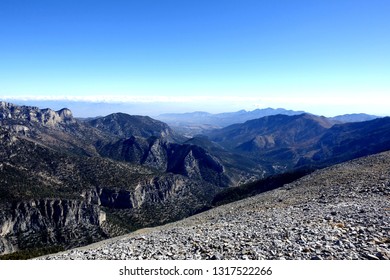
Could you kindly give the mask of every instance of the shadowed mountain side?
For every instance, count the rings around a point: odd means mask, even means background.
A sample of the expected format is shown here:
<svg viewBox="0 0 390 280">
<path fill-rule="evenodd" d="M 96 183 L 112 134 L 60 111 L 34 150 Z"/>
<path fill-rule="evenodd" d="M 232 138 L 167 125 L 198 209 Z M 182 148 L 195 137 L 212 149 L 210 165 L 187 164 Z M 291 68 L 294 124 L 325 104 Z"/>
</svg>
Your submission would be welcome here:
<svg viewBox="0 0 390 280">
<path fill-rule="evenodd" d="M 99 149 L 99 153 L 103 156 L 117 160 L 130 162 L 134 164 L 139 164 L 151 167 L 162 172 L 169 172 L 183 175 L 189 178 L 197 180 L 203 180 L 218 186 L 223 187 L 230 186 L 231 182 L 229 178 L 225 173 L 224 166 L 219 160 L 204 149 L 195 145 L 169 143 L 155 137 L 146 138 L 136 137 L 132 137 L 128 139 L 123 139 L 113 143 L 107 144 Z"/>
<path fill-rule="evenodd" d="M 298 164 L 310 164 L 323 163 L 332 164 L 342 162 L 347 160 L 380 152 L 390 150 L 390 117 L 383 118 L 380 118 L 369 121 L 357 123 L 349 123 L 340 125 L 336 125 L 329 129 L 321 138 L 316 145 L 317 152 L 309 159 L 305 158 Z"/>
<path fill-rule="evenodd" d="M 274 169 L 270 163 L 260 159 L 253 160 L 249 157 L 240 153 L 235 153 L 228 150 L 224 148 L 217 143 L 213 142 L 206 136 L 198 135 L 186 141 L 185 144 L 195 145 L 201 147 L 207 151 L 211 151 L 212 155 L 218 159 L 219 161 L 223 163 L 225 174 L 227 174 L 231 180 L 233 186 L 237 186 L 243 184 L 262 178 L 275 173 Z"/>
</svg>

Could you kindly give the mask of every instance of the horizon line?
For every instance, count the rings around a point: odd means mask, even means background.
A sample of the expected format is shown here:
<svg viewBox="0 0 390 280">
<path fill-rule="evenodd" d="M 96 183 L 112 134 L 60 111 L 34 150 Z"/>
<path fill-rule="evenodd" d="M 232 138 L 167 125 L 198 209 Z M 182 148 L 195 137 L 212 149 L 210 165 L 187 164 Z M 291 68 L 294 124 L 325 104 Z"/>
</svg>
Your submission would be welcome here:
<svg viewBox="0 0 390 280">
<path fill-rule="evenodd" d="M 94 104 L 121 105 L 139 104 L 168 103 L 166 104 L 181 103 L 177 101 L 168 101 L 174 97 L 167 98 L 161 97 L 154 99 L 143 97 L 128 97 L 123 100 L 118 100 L 114 98 L 102 98 L 78 97 L 74 98 L 64 97 L 46 97 L 42 98 L 38 96 L 36 97 L 12 97 L 0 96 L 0 102 L 3 101 L 9 103 L 30 102 L 34 101 L 39 102 L 64 102 Z M 286 107 L 274 106 L 268 106 L 266 105 L 261 107 L 257 106 L 256 108 L 250 109 L 227 110 L 215 113 L 211 113 L 210 111 L 198 110 L 189 110 L 181 112 L 167 112 L 154 115 L 154 117 L 160 116 L 166 114 L 188 114 L 201 112 L 211 114 L 209 115 L 214 115 L 226 113 L 234 113 L 242 111 L 251 112 L 258 110 L 263 110 L 270 109 L 274 110 L 283 109 L 281 110 L 300 112 L 330 118 L 343 115 L 363 114 L 372 115 L 379 117 L 383 117 L 390 116 L 389 114 L 374 114 L 360 111 L 360 112 L 336 114 L 326 116 L 325 114 L 320 114 L 314 113 L 309 110 L 299 109 L 294 109 Z M 186 98 L 180 98 L 182 104 L 183 103 L 190 103 L 191 97 L 189 96 Z M 197 96 L 198 100 L 208 100 L 216 99 L 216 97 L 208 97 L 203 99 L 203 96 Z M 231 97 L 231 100 L 239 99 L 242 103 L 246 98 L 237 97 Z M 62 107 L 64 108 L 58 109 L 49 108 L 57 111 L 66 108 L 73 112 L 78 110 L 73 110 L 72 108 Z M 22 106 L 38 107 L 40 109 L 47 109 L 37 105 L 19 105 Z M 261 98 L 248 97 L 247 99 L 252 101 L 254 100 L 258 100 Z M 103 114 L 98 114 L 96 116 L 100 116 Z M 148 116 L 152 114 L 144 114 Z M 114 113 L 120 113 L 119 112 L 112 112 Z"/>
</svg>

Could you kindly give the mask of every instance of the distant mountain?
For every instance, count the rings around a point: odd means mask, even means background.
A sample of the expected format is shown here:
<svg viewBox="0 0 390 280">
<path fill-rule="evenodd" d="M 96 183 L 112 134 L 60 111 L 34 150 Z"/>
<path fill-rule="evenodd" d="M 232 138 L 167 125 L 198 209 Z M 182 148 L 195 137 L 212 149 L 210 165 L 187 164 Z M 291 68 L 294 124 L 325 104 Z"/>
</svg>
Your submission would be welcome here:
<svg viewBox="0 0 390 280">
<path fill-rule="evenodd" d="M 281 114 L 290 116 L 297 115 L 305 113 L 304 111 L 298 111 L 288 110 L 281 108 L 274 109 L 272 108 L 267 108 L 263 109 L 256 109 L 252 111 L 248 111 L 242 110 L 237 112 L 229 113 L 221 113 L 216 115 L 219 120 L 220 118 L 220 125 L 224 127 L 228 125 L 234 124 L 237 123 L 242 123 L 249 120 L 256 119 L 268 116 Z"/>
<path fill-rule="evenodd" d="M 294 116 L 280 115 L 269 116 L 249 121 L 242 124 L 236 124 L 217 130 L 211 132 L 207 134 L 210 139 L 233 152 L 245 154 L 254 160 L 262 160 L 270 163 L 278 170 L 292 168 L 302 155 L 305 154 L 306 149 L 316 143 L 324 132 L 333 125 L 333 122 L 324 117 L 320 117 L 308 114 L 303 114 Z"/>
<path fill-rule="evenodd" d="M 305 113 L 302 111 L 298 111 L 288 110 L 280 108 L 276 109 L 268 108 L 263 109 L 256 109 L 252 111 L 241 110 L 236 112 L 231 112 L 215 114 L 211 114 L 206 112 L 197 111 L 197 112 L 178 114 L 163 114 L 156 117 L 158 119 L 166 122 L 169 124 L 203 124 L 214 125 L 222 127 L 237 123 L 241 123 L 248 120 L 260 118 L 266 116 L 279 114 L 290 115 L 295 115 Z"/>
<path fill-rule="evenodd" d="M 249 121 L 242 124 L 236 124 L 217 130 L 212 131 L 207 134 L 210 139 L 232 152 L 245 155 L 252 160 L 261 160 L 273 165 L 275 172 L 279 172 L 300 166 L 313 165 L 320 167 L 329 165 L 362 156 L 383 151 L 390 149 L 390 117 L 364 122 L 337 124 L 334 120 L 307 114 L 293 116 L 277 115 Z"/>
<path fill-rule="evenodd" d="M 241 124 L 236 124 L 217 130 L 211 132 L 207 134 L 210 138 L 212 140 L 226 147 L 235 149 L 251 141 L 261 148 L 285 147 L 314 137 L 321 133 L 334 124 L 324 117 L 320 117 L 308 114 L 302 114 L 293 116 L 279 115 L 269 116 L 257 119 L 251 120 Z"/>
<path fill-rule="evenodd" d="M 340 115 L 333 117 L 329 118 L 336 121 L 344 122 L 342 123 L 353 122 L 360 122 L 372 120 L 377 118 L 381 118 L 378 116 L 361 113 L 359 114 L 350 114 Z"/>
<path fill-rule="evenodd" d="M 179 131 L 192 135 L 199 134 L 212 129 L 226 127 L 226 126 L 238 123 L 242 123 L 249 120 L 260 118 L 265 116 L 281 114 L 288 115 L 296 115 L 304 113 L 303 111 L 293 111 L 280 108 L 276 109 L 268 108 L 263 109 L 258 109 L 251 111 L 242 110 L 235 112 L 212 114 L 205 112 L 198 112 L 178 114 L 163 114 L 156 117 L 158 119 L 167 123 Z"/>
<path fill-rule="evenodd" d="M 313 151 L 316 151 L 310 158 L 310 162 L 315 163 L 319 163 L 319 162 L 331 164 L 342 162 L 351 159 L 390 150 L 390 117 L 385 117 L 363 122 L 348 123 L 335 125 L 325 132 L 314 147 Z"/>
</svg>

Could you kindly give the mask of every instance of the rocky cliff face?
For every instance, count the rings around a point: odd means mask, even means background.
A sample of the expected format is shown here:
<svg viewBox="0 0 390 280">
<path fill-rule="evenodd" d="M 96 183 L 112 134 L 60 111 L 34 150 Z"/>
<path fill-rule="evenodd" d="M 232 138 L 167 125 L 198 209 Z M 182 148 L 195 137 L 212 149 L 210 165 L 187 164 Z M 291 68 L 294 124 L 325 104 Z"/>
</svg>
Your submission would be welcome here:
<svg viewBox="0 0 390 280">
<path fill-rule="evenodd" d="M 125 208 L 129 209 L 134 208 L 141 208 L 146 201 L 154 203 L 160 203 L 164 202 L 174 195 L 182 186 L 183 181 L 178 181 L 172 178 L 166 179 L 161 180 L 160 178 L 152 178 L 143 182 L 139 182 L 133 191 L 120 190 L 118 191 L 110 189 L 102 188 L 98 188 L 97 190 L 100 204 L 105 207 L 116 208 L 116 209 Z"/>
<path fill-rule="evenodd" d="M 171 175 L 154 176 L 144 180 L 140 180 L 133 190 L 129 190 L 118 188 L 99 187 L 85 191 L 82 195 L 87 203 L 99 205 L 103 210 L 109 212 L 108 223 L 126 223 L 125 228 L 132 229 L 159 225 L 187 217 L 211 205 L 211 200 L 219 190 L 214 185 L 200 181 L 195 181 L 180 175 Z"/>
<path fill-rule="evenodd" d="M 168 175 L 140 180 L 134 189 L 107 187 L 97 187 L 83 191 L 78 199 L 34 199 L 10 203 L 0 204 L 0 255 L 14 252 L 31 248 L 60 245 L 69 248 L 83 245 L 109 237 L 115 236 L 117 232 L 124 233 L 134 229 L 162 224 L 192 215 L 205 207 L 217 191 L 213 185 L 200 182 L 196 183 L 180 175 Z M 109 217 L 107 217 L 106 211 L 109 211 Z"/>
<path fill-rule="evenodd" d="M 47 147 L 80 155 L 96 156 L 97 154 L 94 144 L 98 141 L 110 141 L 112 137 L 82 123 L 73 118 L 72 112 L 66 108 L 56 111 L 49 109 L 40 109 L 36 107 L 26 106 L 18 106 L 10 103 L 0 102 L 0 125 L 5 129 L 29 140 Z"/>
<path fill-rule="evenodd" d="M 76 122 L 70 110 L 66 108 L 56 111 L 49 109 L 40 109 L 36 107 L 26 106 L 16 106 L 13 104 L 5 102 L 0 102 L 0 121 L 9 121 L 11 120 L 15 122 L 22 121 L 26 121 L 31 122 L 38 123 L 45 126 L 51 127 L 55 127 L 61 124 L 68 124 Z"/>
<path fill-rule="evenodd" d="M 162 177 L 152 177 L 149 179 L 142 180 L 131 190 L 122 189 L 118 188 L 100 187 L 85 191 L 82 194 L 88 204 L 94 204 L 105 207 L 117 209 L 125 209 L 142 208 L 145 203 L 165 203 L 171 198 L 180 194 L 185 189 L 185 185 L 189 184 L 188 179 L 181 176 L 164 176 Z"/>
<path fill-rule="evenodd" d="M 80 244 L 86 244 L 88 240 L 98 240 L 106 237 L 103 232 L 99 228 L 105 220 L 105 213 L 99 209 L 98 205 L 89 204 L 84 201 L 78 200 L 60 200 L 41 199 L 39 200 L 32 200 L 3 205 L 0 217 L 0 254 L 10 253 L 31 247 L 35 247 L 39 244 L 43 246 L 62 244 L 68 247 Z M 73 240 L 76 235 L 78 240 Z"/>
</svg>

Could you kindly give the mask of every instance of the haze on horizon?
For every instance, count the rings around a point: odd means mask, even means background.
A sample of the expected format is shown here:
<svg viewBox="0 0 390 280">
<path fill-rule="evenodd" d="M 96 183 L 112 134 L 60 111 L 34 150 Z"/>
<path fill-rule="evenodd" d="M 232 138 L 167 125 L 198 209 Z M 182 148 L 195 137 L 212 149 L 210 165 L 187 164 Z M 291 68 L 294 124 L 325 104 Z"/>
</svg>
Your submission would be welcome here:
<svg viewBox="0 0 390 280">
<path fill-rule="evenodd" d="M 91 1 L 5 0 L 0 2 L 0 100 L 42 107 L 68 107 L 81 117 L 103 115 L 110 112 L 127 110 L 127 113 L 150 115 L 173 112 L 207 111 L 213 113 L 271 107 L 305 111 L 316 114 L 330 116 L 348 113 L 364 113 L 389 116 L 390 92 L 390 20 L 388 16 L 390 5 L 388 1 L 341 0 L 337 1 L 257 1 L 253 0 L 235 1 L 172 0 L 166 1 Z"/>
</svg>

